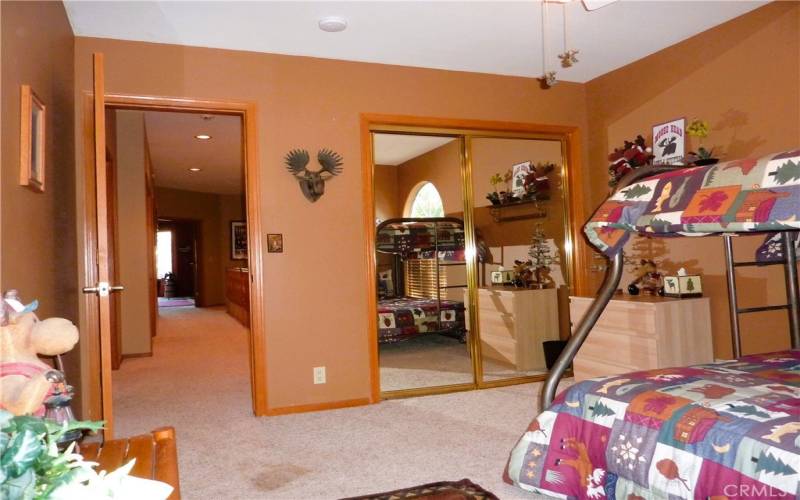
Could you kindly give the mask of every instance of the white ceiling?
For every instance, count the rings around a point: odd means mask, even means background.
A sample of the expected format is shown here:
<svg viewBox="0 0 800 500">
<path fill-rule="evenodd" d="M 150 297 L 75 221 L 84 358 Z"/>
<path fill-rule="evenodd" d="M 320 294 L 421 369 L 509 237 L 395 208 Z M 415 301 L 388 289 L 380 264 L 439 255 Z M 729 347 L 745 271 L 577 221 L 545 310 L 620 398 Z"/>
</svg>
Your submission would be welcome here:
<svg viewBox="0 0 800 500">
<path fill-rule="evenodd" d="M 454 140 L 452 137 L 428 136 L 393 134 L 382 134 L 378 133 L 373 135 L 374 164 L 379 165 L 398 165 L 435 149 Z"/>
<path fill-rule="evenodd" d="M 538 0 L 514 1 L 318 1 L 200 2 L 196 1 L 104 2 L 65 0 L 66 9 L 75 35 L 231 49 L 519 76 L 538 77 L 542 75 L 541 5 Z M 570 48 L 580 50 L 579 63 L 571 68 L 558 70 L 558 78 L 566 81 L 585 82 L 743 14 L 768 2 L 764 1 L 724 1 L 622 0 L 589 13 L 578 0 L 566 5 Z M 556 55 L 563 50 L 562 5 L 550 3 L 548 64 L 554 67 L 558 61 Z M 316 24 L 322 16 L 342 16 L 348 20 L 348 29 L 340 33 L 323 33 Z"/>
<path fill-rule="evenodd" d="M 204 115 L 192 113 L 149 111 L 145 113 L 145 124 L 156 186 L 192 191 L 225 194 L 243 194 L 242 128 L 240 116 Z M 207 134 L 213 137 L 209 140 L 198 140 L 194 136 L 199 134 Z M 201 168 L 201 172 L 190 172 L 188 169 L 194 167 Z"/>
</svg>

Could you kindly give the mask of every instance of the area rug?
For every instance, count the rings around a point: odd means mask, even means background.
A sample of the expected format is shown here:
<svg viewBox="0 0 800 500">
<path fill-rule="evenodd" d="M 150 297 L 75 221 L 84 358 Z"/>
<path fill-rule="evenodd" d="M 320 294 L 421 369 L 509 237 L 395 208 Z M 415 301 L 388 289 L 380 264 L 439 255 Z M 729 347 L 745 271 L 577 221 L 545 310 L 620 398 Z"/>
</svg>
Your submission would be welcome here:
<svg viewBox="0 0 800 500">
<path fill-rule="evenodd" d="M 341 500 L 397 500 L 404 499 L 427 500 L 500 500 L 495 495 L 467 479 L 463 479 L 456 482 L 449 481 L 430 483 L 409 488 L 380 493 L 348 498 Z"/>
<path fill-rule="evenodd" d="M 194 306 L 195 304 L 194 299 L 190 298 L 170 298 L 158 297 L 158 307 L 177 307 Z"/>
</svg>

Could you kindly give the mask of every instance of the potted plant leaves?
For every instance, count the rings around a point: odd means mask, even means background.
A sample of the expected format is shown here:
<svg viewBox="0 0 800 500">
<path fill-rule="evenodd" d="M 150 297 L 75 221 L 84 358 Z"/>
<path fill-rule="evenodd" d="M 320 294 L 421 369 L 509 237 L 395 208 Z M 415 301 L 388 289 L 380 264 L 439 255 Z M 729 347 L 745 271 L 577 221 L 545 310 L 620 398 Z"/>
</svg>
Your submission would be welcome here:
<svg viewBox="0 0 800 500">
<path fill-rule="evenodd" d="M 153 500 L 164 499 L 172 492 L 172 487 L 163 483 L 129 476 L 135 460 L 109 473 L 95 471 L 96 463 L 84 461 L 82 456 L 75 452 L 75 442 L 64 450 L 59 450 L 58 444 L 66 434 L 75 431 L 96 431 L 102 428 L 102 422 L 76 421 L 60 425 L 48 420 L 30 416 L 17 416 L 0 409 L 0 498 L 10 500 L 72 500 L 126 498 L 148 499 Z"/>
<path fill-rule="evenodd" d="M 686 133 L 692 137 L 697 137 L 699 141 L 697 151 L 689 151 L 688 158 L 692 165 L 698 166 L 711 165 L 716 163 L 720 160 L 713 157 L 713 148 L 708 149 L 703 146 L 703 140 L 709 135 L 710 127 L 707 121 L 699 119 L 694 119 L 686 129 Z"/>
<path fill-rule="evenodd" d="M 501 174 L 497 173 L 491 176 L 489 181 L 493 188 L 493 191 L 487 194 L 486 197 L 493 205 L 499 205 L 501 202 L 499 193 L 497 189 L 498 185 L 504 182 Z"/>
</svg>

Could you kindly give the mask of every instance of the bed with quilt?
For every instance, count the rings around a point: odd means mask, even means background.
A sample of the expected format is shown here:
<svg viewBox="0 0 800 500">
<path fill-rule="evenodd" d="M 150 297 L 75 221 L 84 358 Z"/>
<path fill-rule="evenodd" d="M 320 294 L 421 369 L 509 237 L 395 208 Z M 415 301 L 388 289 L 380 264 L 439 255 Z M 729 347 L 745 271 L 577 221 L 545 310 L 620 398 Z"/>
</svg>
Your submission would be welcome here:
<svg viewBox="0 0 800 500">
<path fill-rule="evenodd" d="M 563 391 L 550 407 L 534 420 L 511 453 L 505 474 L 505 480 L 531 492 L 559 498 L 678 499 L 797 498 L 800 493 L 800 350 L 747 356 L 736 360 L 703 365 L 636 372 L 580 382 Z"/>
<path fill-rule="evenodd" d="M 432 333 L 438 333 L 455 337 L 464 342 L 466 334 L 465 319 L 465 308 L 462 302 L 445 300 L 409 298 L 404 297 L 380 300 L 378 306 L 378 337 L 380 343 L 391 343 L 405 340 L 418 335 Z"/>
</svg>

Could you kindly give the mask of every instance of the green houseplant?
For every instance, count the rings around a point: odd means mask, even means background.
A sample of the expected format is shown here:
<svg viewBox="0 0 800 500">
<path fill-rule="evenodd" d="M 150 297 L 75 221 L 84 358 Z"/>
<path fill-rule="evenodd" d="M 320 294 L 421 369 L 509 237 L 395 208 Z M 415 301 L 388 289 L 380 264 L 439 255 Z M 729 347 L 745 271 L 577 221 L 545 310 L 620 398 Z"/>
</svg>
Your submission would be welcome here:
<svg viewBox="0 0 800 500">
<path fill-rule="evenodd" d="M 703 140 L 708 137 L 711 130 L 709 124 L 706 120 L 698 119 L 694 119 L 686 129 L 686 134 L 692 137 L 697 137 L 699 141 L 699 145 L 696 152 L 694 151 L 689 152 L 690 157 L 694 157 L 692 163 L 698 166 L 716 164 L 719 160 L 713 157 L 713 148 L 707 150 L 703 145 Z"/>
<path fill-rule="evenodd" d="M 16 416 L 0 409 L 0 497 L 4 500 L 44 500 L 147 499 L 165 499 L 173 489 L 167 484 L 133 477 L 129 475 L 134 463 L 134 459 L 111 473 L 94 471 L 96 463 L 84 461 L 82 456 L 74 452 L 76 443 L 72 443 L 64 450 L 59 450 L 58 444 L 62 437 L 71 431 L 96 431 L 102 428 L 103 422 L 77 421 L 61 426 L 50 421 L 30 416 Z"/>
</svg>

